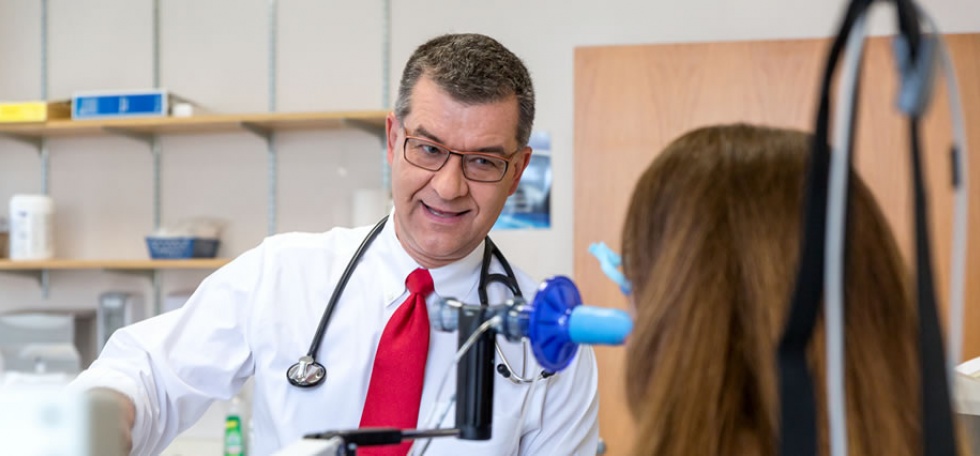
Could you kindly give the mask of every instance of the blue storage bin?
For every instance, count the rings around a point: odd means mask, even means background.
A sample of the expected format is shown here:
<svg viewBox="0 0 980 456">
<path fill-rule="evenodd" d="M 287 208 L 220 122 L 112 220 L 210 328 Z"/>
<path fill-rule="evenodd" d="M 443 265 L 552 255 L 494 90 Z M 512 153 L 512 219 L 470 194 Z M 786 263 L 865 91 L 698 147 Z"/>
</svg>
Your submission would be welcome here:
<svg viewBox="0 0 980 456">
<path fill-rule="evenodd" d="M 189 237 L 157 237 L 147 236 L 146 241 L 150 253 L 150 257 L 154 259 L 179 259 L 202 258 L 215 258 L 219 244 L 219 239 L 209 239 Z"/>
</svg>

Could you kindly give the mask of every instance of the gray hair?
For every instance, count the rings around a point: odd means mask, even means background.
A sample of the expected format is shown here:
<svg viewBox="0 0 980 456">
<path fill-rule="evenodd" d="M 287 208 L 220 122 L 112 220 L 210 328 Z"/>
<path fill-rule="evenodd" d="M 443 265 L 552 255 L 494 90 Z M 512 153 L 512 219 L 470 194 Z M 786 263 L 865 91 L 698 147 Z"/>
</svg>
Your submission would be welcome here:
<svg viewBox="0 0 980 456">
<path fill-rule="evenodd" d="M 535 112 L 534 90 L 528 70 L 520 59 L 496 40 L 482 34 L 447 34 L 435 38 L 418 47 L 409 59 L 403 72 L 395 105 L 395 115 L 402 123 L 411 110 L 411 92 L 420 78 L 424 75 L 430 78 L 456 101 L 468 104 L 481 104 L 499 101 L 513 94 L 518 100 L 519 114 L 516 138 L 520 148 L 527 145 L 532 128 Z"/>
</svg>

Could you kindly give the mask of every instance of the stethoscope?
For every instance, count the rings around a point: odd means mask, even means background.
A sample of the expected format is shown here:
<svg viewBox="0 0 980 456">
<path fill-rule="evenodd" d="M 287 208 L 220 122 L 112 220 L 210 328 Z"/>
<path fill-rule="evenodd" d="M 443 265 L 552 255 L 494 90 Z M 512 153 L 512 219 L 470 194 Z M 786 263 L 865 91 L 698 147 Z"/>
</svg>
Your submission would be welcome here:
<svg viewBox="0 0 980 456">
<path fill-rule="evenodd" d="M 306 388 L 320 385 L 326 377 L 326 368 L 314 359 L 337 303 L 358 262 L 367 249 L 382 230 L 388 218 L 387 215 L 376 224 L 358 247 L 345 269 L 322 315 L 308 352 L 287 370 L 287 380 L 294 386 Z M 487 287 L 493 283 L 500 283 L 506 286 L 517 299 L 523 298 L 514 273 L 508 262 L 489 237 L 486 237 L 478 290 L 481 306 L 489 306 Z M 550 377 L 553 373 L 543 371 L 537 376 L 530 378 L 517 375 L 499 346 L 495 344 L 496 353 L 502 362 L 496 368 L 501 376 L 516 384 L 530 383 Z M 506 274 L 489 273 L 490 264 L 495 256 Z M 525 340 L 522 373 L 526 372 L 528 347 Z"/>
</svg>

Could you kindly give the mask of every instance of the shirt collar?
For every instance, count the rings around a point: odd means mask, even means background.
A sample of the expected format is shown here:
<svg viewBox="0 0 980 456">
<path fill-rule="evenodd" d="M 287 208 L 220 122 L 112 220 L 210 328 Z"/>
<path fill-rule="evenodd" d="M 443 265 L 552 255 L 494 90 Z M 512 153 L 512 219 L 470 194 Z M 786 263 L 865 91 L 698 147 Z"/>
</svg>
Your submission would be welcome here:
<svg viewBox="0 0 980 456">
<path fill-rule="evenodd" d="M 379 251 L 391 267 L 386 270 L 390 275 L 384 279 L 384 296 L 386 308 L 399 303 L 409 294 L 404 281 L 410 273 L 421 266 L 406 252 L 397 237 L 394 226 L 394 210 L 392 210 L 378 239 Z M 484 240 L 465 257 L 447 265 L 429 270 L 432 277 L 436 294 L 441 297 L 450 297 L 464 299 L 476 289 L 483 256 L 485 241 Z"/>
</svg>

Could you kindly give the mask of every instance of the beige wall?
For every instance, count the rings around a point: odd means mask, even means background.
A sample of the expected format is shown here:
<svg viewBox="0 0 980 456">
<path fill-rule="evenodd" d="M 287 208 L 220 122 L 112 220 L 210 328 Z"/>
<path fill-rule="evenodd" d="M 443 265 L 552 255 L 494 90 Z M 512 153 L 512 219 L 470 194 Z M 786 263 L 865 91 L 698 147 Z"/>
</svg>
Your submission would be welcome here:
<svg viewBox="0 0 980 456">
<path fill-rule="evenodd" d="M 576 51 L 576 61 L 576 202 L 593 210 L 575 214 L 575 271 L 582 297 L 626 310 L 630 304 L 617 287 L 602 274 L 596 261 L 584 251 L 592 240 L 603 239 L 615 248 L 621 245 L 621 229 L 636 181 L 667 144 L 685 132 L 700 126 L 744 122 L 812 130 L 820 80 L 830 39 L 807 39 L 718 43 L 588 47 Z M 915 260 L 906 119 L 892 106 L 898 83 L 891 57 L 891 40 L 874 37 L 866 45 L 853 155 L 855 168 L 874 196 L 905 258 Z M 952 197 L 948 150 L 952 139 L 945 86 L 938 87 L 921 125 L 923 176 L 930 202 L 928 211 L 939 318 L 944 322 L 948 313 L 952 219 Z M 632 421 L 623 392 L 626 375 L 626 351 L 616 346 L 596 349 L 599 369 L 599 389 L 603 402 L 600 412 L 600 426 L 609 442 L 609 456 L 628 454 Z M 945 37 L 952 57 L 957 63 L 958 81 L 980 80 L 980 34 L 958 34 Z M 961 323 L 965 334 L 961 362 L 980 355 L 980 282 L 968 280 L 964 289 L 966 305 Z M 980 87 L 973 83 L 973 89 L 960 92 L 966 118 L 980 118 Z M 966 252 L 966 276 L 975 278 L 980 271 L 980 243 L 971 242 Z M 980 143 L 980 123 L 969 122 L 966 131 L 968 143 Z M 974 161 L 964 172 L 972 182 L 980 178 L 980 163 Z M 601 120 L 619 114 L 634 122 L 605 126 Z M 617 149 L 619 160 L 607 160 L 600 152 Z M 980 218 L 974 217 L 968 230 L 980 233 Z M 980 200 L 970 202 L 974 213 L 980 212 Z M 659 114 L 666 109 L 674 115 L 665 119 Z M 590 172 L 607 177 L 589 180 Z"/>
<path fill-rule="evenodd" d="M 637 0 L 583 1 L 422 1 L 392 1 L 392 93 L 404 61 L 415 46 L 437 33 L 472 30 L 493 35 L 525 59 L 536 81 L 539 101 L 536 128 L 552 133 L 554 178 L 552 230 L 493 234 L 510 259 L 538 278 L 573 272 L 573 50 L 581 45 L 707 41 L 828 36 L 837 20 L 844 1 L 774 0 L 655 2 Z M 279 0 L 278 110 L 382 109 L 382 2 Z M 137 258 L 145 256 L 142 236 L 152 228 L 151 157 L 144 145 L 128 139 L 110 137 L 51 141 L 51 192 L 58 206 L 56 242 L 62 256 L 82 258 L 114 257 Z M 267 0 L 161 0 L 161 85 L 220 112 L 250 112 L 267 110 Z M 257 138 L 245 133 L 164 138 L 163 222 L 200 214 L 216 215 L 231 221 L 222 255 L 235 255 L 258 243 L 265 234 L 265 145 Z M 50 0 L 49 89 L 52 97 L 66 97 L 76 90 L 151 86 L 151 0 Z M 280 136 L 280 230 L 321 230 L 349 223 L 351 190 L 381 184 L 380 143 L 368 134 L 352 131 L 288 133 Z M 39 97 L 39 0 L 0 0 L 0 100 Z M 50 299 L 42 299 L 37 283 L 26 277 L 0 274 L 0 309 L 94 307 L 99 292 L 128 289 L 149 295 L 150 281 L 140 277 L 100 272 L 54 272 Z M 39 156 L 26 145 L 0 138 L 0 208 L 16 193 L 40 191 Z M 971 0 L 931 0 L 927 5 L 941 26 L 948 32 L 980 31 L 980 11 Z M 164 272 L 164 292 L 193 286 L 204 274 L 192 272 Z M 889 8 L 879 8 L 877 23 L 889 22 Z"/>
</svg>

